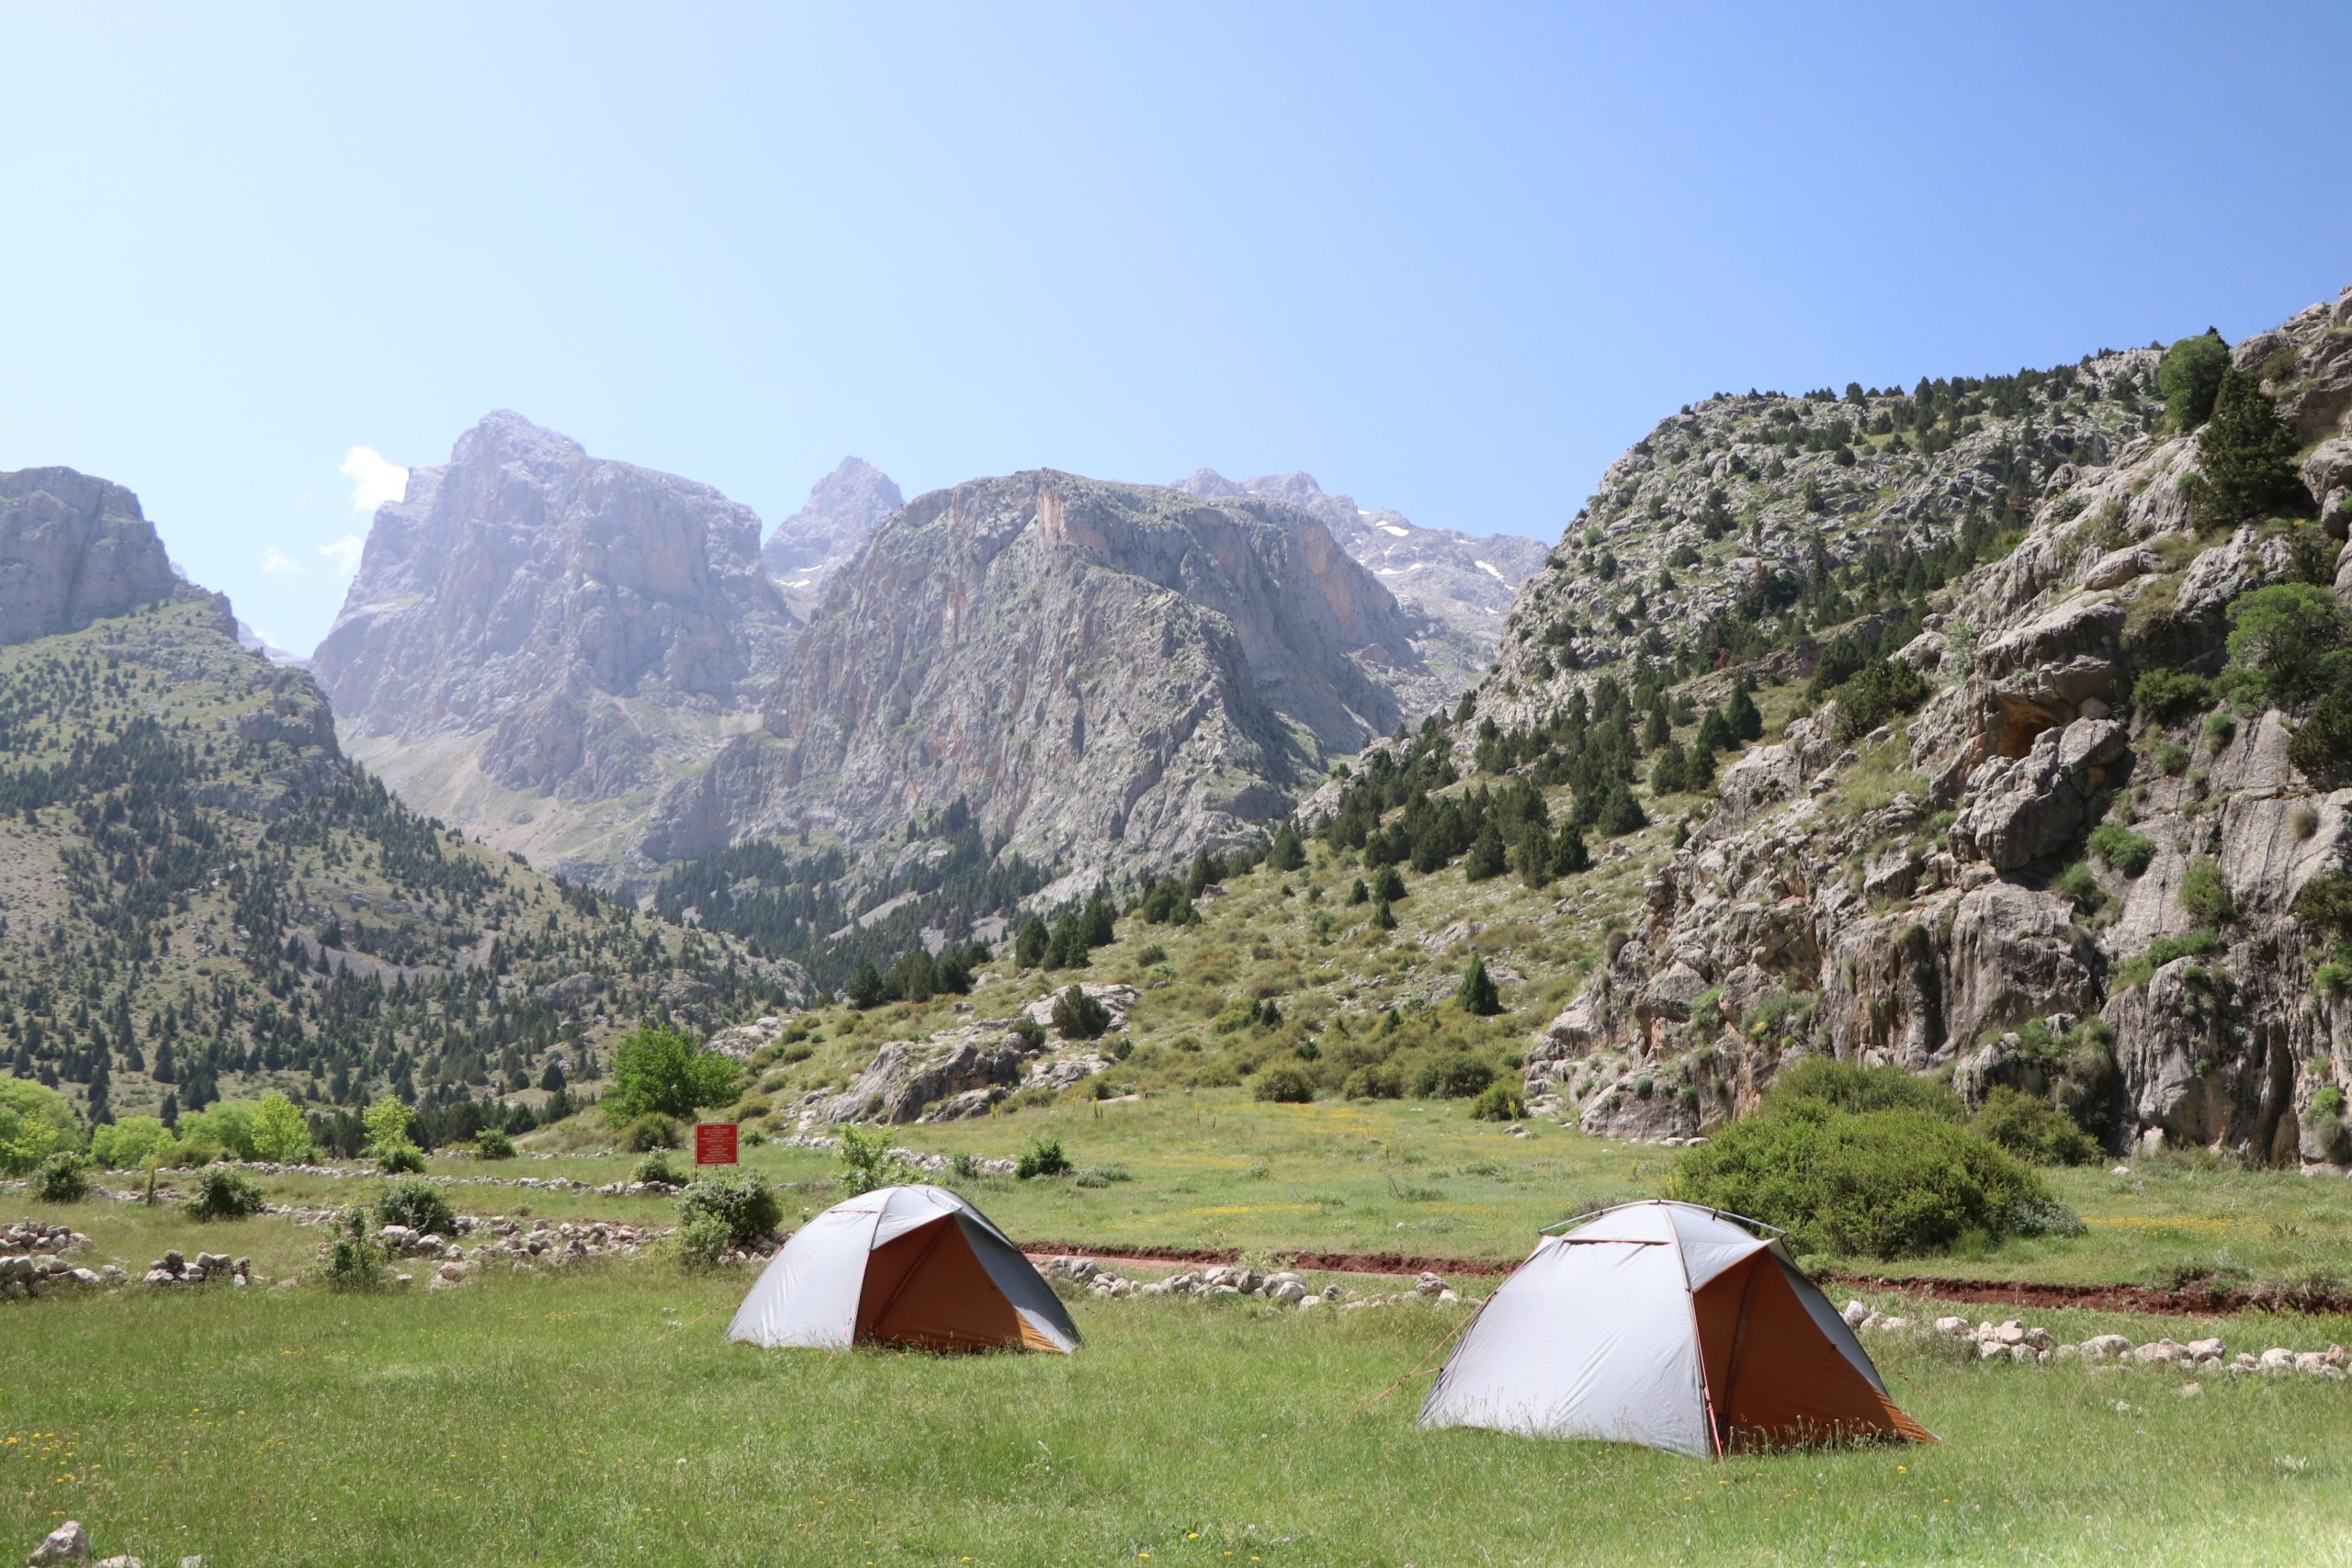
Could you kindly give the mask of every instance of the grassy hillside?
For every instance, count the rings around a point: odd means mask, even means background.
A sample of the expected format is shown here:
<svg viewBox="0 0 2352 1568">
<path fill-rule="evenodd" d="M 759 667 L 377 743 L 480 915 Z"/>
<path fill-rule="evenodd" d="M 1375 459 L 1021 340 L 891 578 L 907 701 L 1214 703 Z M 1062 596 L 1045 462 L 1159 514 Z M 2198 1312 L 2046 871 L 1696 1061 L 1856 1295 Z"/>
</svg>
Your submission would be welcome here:
<svg viewBox="0 0 2352 1568">
<path fill-rule="evenodd" d="M 409 810 L 336 750 L 324 703 L 309 679 L 238 648 L 210 604 L 187 602 L 100 621 L 79 632 L 0 649 L 0 1069 L 62 1088 L 91 1116 L 186 1108 L 276 1087 L 314 1109 L 354 1105 L 388 1088 L 434 1102 L 492 1094 L 537 1094 L 551 1060 L 593 1072 L 602 1041 L 655 1010 L 713 1024 L 778 1006 L 794 994 L 794 971 L 751 961 L 726 939 L 689 932 L 546 877 Z"/>
</svg>

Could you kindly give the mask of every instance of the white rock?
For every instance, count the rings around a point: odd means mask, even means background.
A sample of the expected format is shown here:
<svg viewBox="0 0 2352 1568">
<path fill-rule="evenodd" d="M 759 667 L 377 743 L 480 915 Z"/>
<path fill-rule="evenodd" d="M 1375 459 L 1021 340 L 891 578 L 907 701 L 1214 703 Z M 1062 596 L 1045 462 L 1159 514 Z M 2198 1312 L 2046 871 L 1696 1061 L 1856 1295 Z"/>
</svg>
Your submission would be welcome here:
<svg viewBox="0 0 2352 1568">
<path fill-rule="evenodd" d="M 49 1535 L 28 1558 L 28 1568 L 49 1568 L 60 1564 L 90 1564 L 92 1554 L 86 1532 L 78 1521 L 69 1520 Z"/>
<path fill-rule="evenodd" d="M 1954 1337 L 1972 1337 L 1973 1333 L 1966 1318 L 1951 1315 L 1943 1315 L 1936 1319 L 1935 1329 L 1938 1334 Z"/>
<path fill-rule="evenodd" d="M 1871 1314 L 1871 1309 L 1865 1303 L 1858 1299 L 1850 1299 L 1843 1310 L 1841 1315 L 1849 1327 L 1860 1327 Z"/>
</svg>

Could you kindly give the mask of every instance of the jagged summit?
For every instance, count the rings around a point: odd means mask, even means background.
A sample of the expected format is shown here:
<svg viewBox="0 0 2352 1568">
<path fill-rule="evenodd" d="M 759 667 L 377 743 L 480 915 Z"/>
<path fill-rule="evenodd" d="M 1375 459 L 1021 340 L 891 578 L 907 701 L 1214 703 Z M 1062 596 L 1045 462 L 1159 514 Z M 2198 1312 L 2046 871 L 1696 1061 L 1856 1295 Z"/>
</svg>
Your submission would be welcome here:
<svg viewBox="0 0 2352 1568">
<path fill-rule="evenodd" d="M 707 484 L 588 454 L 571 439 L 499 409 L 458 437 L 447 466 L 411 468 L 403 500 L 379 507 L 342 612 L 311 660 L 351 742 L 409 800 L 500 842 L 584 866 L 616 853 L 601 844 L 612 827 L 592 808 L 697 763 L 745 721 L 797 623 L 758 565 L 758 517 Z"/>
<path fill-rule="evenodd" d="M 702 855 L 742 837 L 815 826 L 859 840 L 966 797 L 985 826 L 1034 860 L 1087 875 L 1139 862 L 1160 863 L 1250 837 L 1330 759 L 1427 711 L 1445 696 L 1414 649 L 1420 623 L 1346 554 L 1317 518 L 1278 502 L 1200 499 L 1169 488 L 1115 484 L 1042 469 L 933 491 L 896 512 L 831 585 L 823 612 L 803 634 L 766 708 L 763 733 L 737 741 L 707 776 L 674 786 L 659 806 L 647 851 L 658 860 Z"/>
<path fill-rule="evenodd" d="M 852 558 L 878 525 L 904 502 L 899 488 L 886 473 L 857 457 L 849 456 L 813 486 L 802 509 L 779 523 L 761 551 L 763 565 L 796 612 L 805 617 L 821 602 L 831 576 Z"/>
</svg>

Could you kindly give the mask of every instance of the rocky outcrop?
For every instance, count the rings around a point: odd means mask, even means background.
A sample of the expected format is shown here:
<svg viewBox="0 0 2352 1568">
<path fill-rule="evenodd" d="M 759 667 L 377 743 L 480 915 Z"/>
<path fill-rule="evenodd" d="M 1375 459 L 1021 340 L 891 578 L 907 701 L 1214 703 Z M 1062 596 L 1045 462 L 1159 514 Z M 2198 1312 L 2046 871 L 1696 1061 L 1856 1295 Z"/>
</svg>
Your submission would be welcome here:
<svg viewBox="0 0 2352 1568">
<path fill-rule="evenodd" d="M 2278 712 L 2131 716 L 2133 684 L 2147 669 L 2221 670 L 2233 602 L 2311 569 L 2312 524 L 2272 523 L 2200 538 L 2191 531 L 2184 484 L 2198 469 L 2195 438 L 2143 429 L 2127 397 L 2123 410 L 2064 403 L 2074 448 L 2047 468 L 2017 547 L 1955 583 L 1949 608 L 1902 654 L 1940 687 L 1902 730 L 1842 751 L 1826 742 L 1831 713 L 1800 720 L 1724 771 L 1715 807 L 1650 888 L 1637 919 L 1586 990 L 1534 1036 L 1525 1055 L 1528 1091 L 1555 1097 L 1592 1132 L 1689 1137 L 1745 1109 L 1784 1063 L 1809 1051 L 1953 1075 L 1965 1097 L 2006 1083 L 2065 1102 L 2118 1147 L 2143 1137 L 2231 1149 L 2261 1162 L 2352 1158 L 2340 1114 L 2320 1093 L 2352 1082 L 2352 999 L 2313 981 L 2320 953 L 2294 916 L 2298 896 L 2318 876 L 2352 874 L 2352 791 L 2314 788 L 2287 754 L 2296 718 Z M 2309 451 L 2306 474 L 2323 501 L 2346 478 L 2332 447 L 2352 450 L 2350 294 L 2236 350 L 2241 367 L 2260 367 Z M 1661 465 L 1628 460 L 1603 488 L 1601 541 L 1563 544 L 1577 554 L 1635 538 Z M 1720 402 L 1662 427 L 1672 468 L 1738 455 Z M 1482 713 L 1531 712 L 1540 671 L 1523 634 L 1476 701 Z M 1856 767 L 1908 773 L 1883 806 L 1837 804 Z M 1897 494 L 1973 482 L 1934 465 L 1877 473 Z M 2146 355 L 2094 357 L 2079 372 L 2096 381 L 2146 367 Z M 1523 593 L 1514 624 L 1552 604 L 1547 577 Z M 1573 629 L 1548 647 L 1580 659 L 1603 652 Z M 1754 510 L 1769 543 L 1778 500 L 1770 492 Z M 2092 855 L 2087 835 L 2104 819 L 2118 827 Z"/>
<path fill-rule="evenodd" d="M 879 524 L 904 502 L 899 489 L 888 476 L 858 457 L 849 457 L 814 486 L 801 509 L 778 524 L 761 550 L 763 566 L 795 613 L 805 618 L 820 604 L 832 576 L 852 558 Z"/>
<path fill-rule="evenodd" d="M 1453 530 L 1419 527 L 1397 511 L 1361 509 L 1351 496 L 1329 494 L 1306 472 L 1260 476 L 1237 482 L 1204 467 L 1174 487 L 1203 498 L 1253 497 L 1277 501 L 1310 513 L 1323 522 L 1334 539 L 1407 607 L 1433 620 L 1414 640 L 1426 664 L 1456 683 L 1447 699 L 1478 681 L 1499 643 L 1506 613 L 1519 586 L 1544 567 L 1548 552 L 1539 541 L 1510 535 L 1475 536 Z"/>
<path fill-rule="evenodd" d="M 609 877 L 634 836 L 635 809 L 609 805 L 700 765 L 751 722 L 758 693 L 777 670 L 797 622 L 760 568 L 757 516 L 704 484 L 589 455 L 569 439 L 499 410 L 459 438 L 447 467 L 411 468 L 405 498 L 379 508 L 342 612 L 311 660 L 355 750 L 407 799 L 506 847 L 537 852 L 563 870 Z"/>
<path fill-rule="evenodd" d="M 65 468 L 39 468 L 0 474 L 0 644 L 20 642 L 81 629 L 96 620 L 170 600 L 204 596 L 182 581 L 131 491 Z"/>
<path fill-rule="evenodd" d="M 976 482 L 917 498 L 888 521 L 833 585 L 768 699 L 762 733 L 736 740 L 707 772 L 663 793 L 643 848 L 654 861 L 698 856 L 742 837 L 808 828 L 866 842 L 961 798 L 1011 850 L 1067 873 L 1071 885 L 1249 840 L 1333 759 L 1418 716 L 1432 680 L 1413 647 L 1413 619 L 1304 512 L 1262 500 L 1205 502 L 1180 492 L 1041 471 Z"/>
</svg>

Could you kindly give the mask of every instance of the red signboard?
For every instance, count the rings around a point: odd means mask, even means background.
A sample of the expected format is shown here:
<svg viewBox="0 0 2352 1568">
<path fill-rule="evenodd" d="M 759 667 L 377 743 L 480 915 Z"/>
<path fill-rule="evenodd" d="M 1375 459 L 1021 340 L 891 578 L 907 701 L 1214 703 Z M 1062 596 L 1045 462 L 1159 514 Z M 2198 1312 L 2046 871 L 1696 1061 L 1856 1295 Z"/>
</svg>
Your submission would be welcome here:
<svg viewBox="0 0 2352 1568">
<path fill-rule="evenodd" d="M 695 1130 L 695 1164 L 699 1166 L 711 1165 L 732 1165 L 738 1163 L 738 1127 L 730 1123 L 697 1123 Z"/>
</svg>

